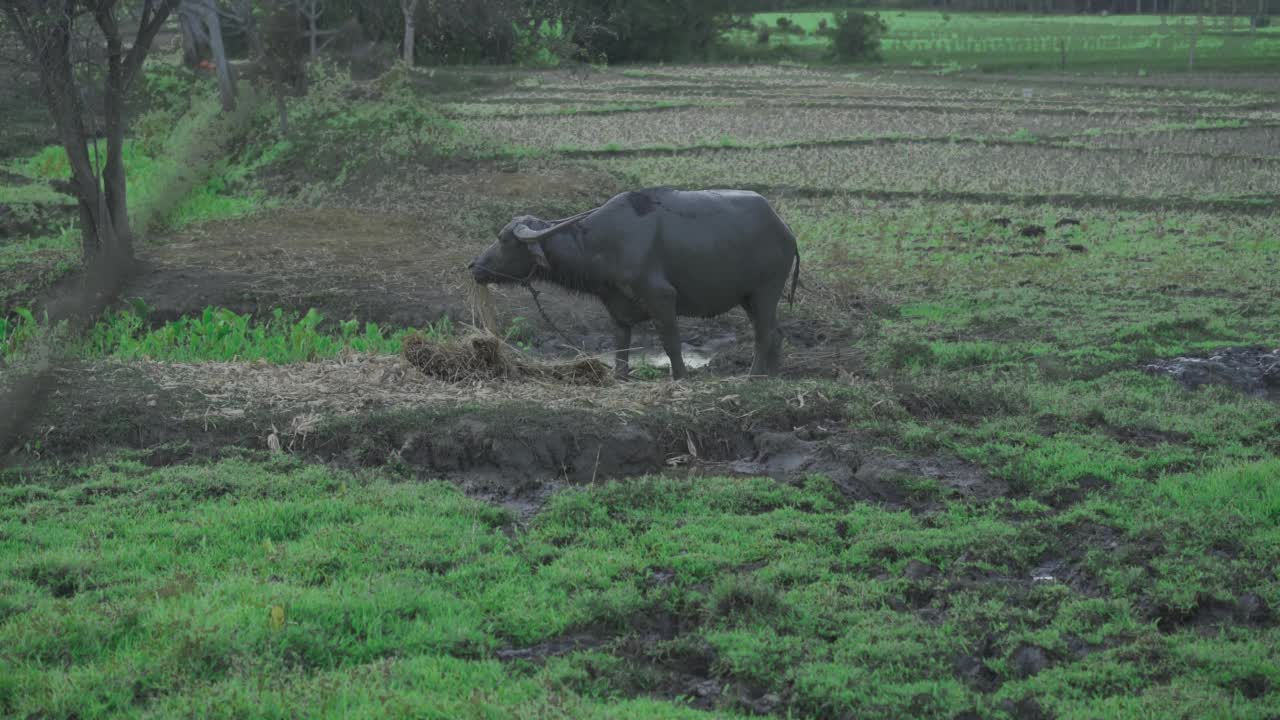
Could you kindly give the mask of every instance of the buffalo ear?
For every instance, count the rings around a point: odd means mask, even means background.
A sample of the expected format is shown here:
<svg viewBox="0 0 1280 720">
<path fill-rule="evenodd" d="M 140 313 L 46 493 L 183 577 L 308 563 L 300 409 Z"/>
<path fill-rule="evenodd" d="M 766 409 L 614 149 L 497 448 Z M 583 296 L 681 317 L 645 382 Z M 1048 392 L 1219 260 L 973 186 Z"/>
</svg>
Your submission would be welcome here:
<svg viewBox="0 0 1280 720">
<path fill-rule="evenodd" d="M 550 271 L 550 267 L 549 262 L 541 246 L 541 243 L 536 239 L 525 242 L 528 248 L 533 257 L 535 265 L 543 271 Z"/>
</svg>

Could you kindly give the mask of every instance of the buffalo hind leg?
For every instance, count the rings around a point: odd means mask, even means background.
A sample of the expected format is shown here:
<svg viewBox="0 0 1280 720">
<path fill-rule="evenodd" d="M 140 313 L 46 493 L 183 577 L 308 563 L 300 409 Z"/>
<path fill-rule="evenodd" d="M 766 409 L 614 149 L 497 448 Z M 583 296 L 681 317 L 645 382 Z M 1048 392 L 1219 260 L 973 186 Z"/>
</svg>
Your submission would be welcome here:
<svg viewBox="0 0 1280 720">
<path fill-rule="evenodd" d="M 626 379 L 629 375 L 629 357 L 632 338 L 632 326 L 615 321 L 615 349 L 614 368 L 615 376 L 619 379 Z"/>
<path fill-rule="evenodd" d="M 751 375 L 756 376 L 775 375 L 780 371 L 782 338 L 777 326 L 777 308 L 778 296 L 764 298 L 758 293 L 747 297 L 741 304 L 752 323 L 754 331 L 754 354 Z"/>
</svg>

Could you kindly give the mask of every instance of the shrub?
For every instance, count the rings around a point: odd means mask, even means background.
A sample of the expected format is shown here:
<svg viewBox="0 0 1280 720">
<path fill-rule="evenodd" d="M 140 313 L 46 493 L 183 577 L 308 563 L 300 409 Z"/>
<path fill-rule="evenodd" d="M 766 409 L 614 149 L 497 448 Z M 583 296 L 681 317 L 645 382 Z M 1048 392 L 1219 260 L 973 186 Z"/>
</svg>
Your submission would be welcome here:
<svg viewBox="0 0 1280 720">
<path fill-rule="evenodd" d="M 524 27 L 528 20 L 524 4 L 505 0 L 434 0 L 417 3 L 415 18 L 415 55 L 419 63 L 448 64 L 510 63 L 514 59 L 518 43 L 517 26 Z M 347 18 L 352 24 L 348 32 L 373 40 L 398 42 L 403 36 L 404 26 L 400 3 L 389 0 L 324 0 L 323 21 L 338 23 Z"/>
<path fill-rule="evenodd" d="M 567 14 L 573 40 L 593 55 L 606 57 L 608 62 L 669 61 L 703 56 L 719 33 L 723 22 L 723 15 L 716 3 L 709 3 L 704 0 L 634 0 L 624 3 L 616 3 L 609 0 L 569 0 Z"/>
<path fill-rule="evenodd" d="M 833 51 L 837 59 L 848 61 L 864 60 L 877 61 L 881 59 L 880 51 L 881 37 L 888 27 L 878 14 L 870 14 L 859 11 L 846 11 L 835 15 L 836 25 L 833 37 Z"/>
<path fill-rule="evenodd" d="M 776 23 L 777 27 L 784 30 L 788 29 L 792 24 L 791 19 L 785 16 L 777 18 Z"/>
</svg>

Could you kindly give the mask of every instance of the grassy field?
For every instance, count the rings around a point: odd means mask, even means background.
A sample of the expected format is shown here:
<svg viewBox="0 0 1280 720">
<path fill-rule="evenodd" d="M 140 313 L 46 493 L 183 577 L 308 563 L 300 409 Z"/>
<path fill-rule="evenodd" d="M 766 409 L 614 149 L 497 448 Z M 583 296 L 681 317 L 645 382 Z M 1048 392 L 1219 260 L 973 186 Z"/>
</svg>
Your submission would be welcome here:
<svg viewBox="0 0 1280 720">
<path fill-rule="evenodd" d="M 1187 387 L 1148 366 L 1163 360 L 1280 344 L 1280 115 L 1274 78 L 1245 76 L 991 76 L 906 70 L 652 66 L 576 75 L 505 70 L 403 71 L 363 84 L 322 68 L 309 98 L 293 98 L 293 137 L 277 136 L 269 106 L 226 130 L 232 149 L 161 206 L 122 306 L 69 346 L 44 386 L 46 400 L 0 468 L 0 715 L 19 717 L 987 717 L 1273 717 L 1280 713 L 1280 414 L 1259 353 L 1255 385 Z M 655 185 L 758 189 L 799 235 L 804 287 L 783 314 L 784 377 L 749 381 L 751 330 L 741 314 L 684 322 L 685 341 L 711 361 L 678 384 L 659 376 L 600 387 L 517 379 L 449 383 L 424 376 L 398 354 L 413 327 L 436 343 L 458 337 L 472 321 L 464 266 L 514 214 L 570 215 L 626 189 Z M 522 291 L 497 291 L 499 317 L 509 343 L 540 358 L 574 356 Z M 609 320 L 590 301 L 548 288 L 542 304 L 586 353 L 611 348 Z M 16 384 L 25 351 L 48 329 L 8 298 L 0 342 L 1 383 Z M 74 249 L 74 234 L 55 243 L 43 228 L 0 246 L 16 258 Z M 7 166 L 28 180 L 57 170 L 36 147 Z M 52 279 L 35 263 L 10 270 L 31 298 Z"/>
<path fill-rule="evenodd" d="M 1280 31 L 1273 26 L 1250 32 L 1248 18 L 1207 17 L 1203 28 L 1197 32 L 1195 16 L 1130 15 L 1126 16 L 1047 15 L 1037 16 L 1002 13 L 950 13 L 927 11 L 881 11 L 889 30 L 883 40 L 883 54 L 886 64 L 960 69 L 1013 70 L 1037 68 L 1105 71 L 1122 68 L 1140 71 L 1187 69 L 1193 35 L 1196 42 L 1196 66 L 1205 69 L 1261 69 L 1274 65 L 1280 57 Z M 757 13 L 751 21 L 768 25 L 772 31 L 767 50 L 777 55 L 816 61 L 830 47 L 829 39 L 817 33 L 820 22 L 835 23 L 831 12 Z M 755 31 L 738 30 L 729 35 L 729 42 L 745 53 L 761 51 Z M 778 32 L 777 19 L 785 17 L 805 34 Z"/>
</svg>

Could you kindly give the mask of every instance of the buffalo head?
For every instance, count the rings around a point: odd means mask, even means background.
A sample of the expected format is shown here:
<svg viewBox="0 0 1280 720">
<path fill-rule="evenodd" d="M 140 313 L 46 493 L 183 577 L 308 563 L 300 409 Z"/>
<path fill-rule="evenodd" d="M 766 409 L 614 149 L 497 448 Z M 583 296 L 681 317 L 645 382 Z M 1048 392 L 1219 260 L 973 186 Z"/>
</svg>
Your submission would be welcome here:
<svg viewBox="0 0 1280 720">
<path fill-rule="evenodd" d="M 533 279 L 538 273 L 549 271 L 550 266 L 541 244 L 543 239 L 590 214 L 587 212 L 565 219 L 548 222 L 532 216 L 517 216 L 502 229 L 497 240 L 467 266 L 477 283 L 512 283 Z"/>
</svg>

